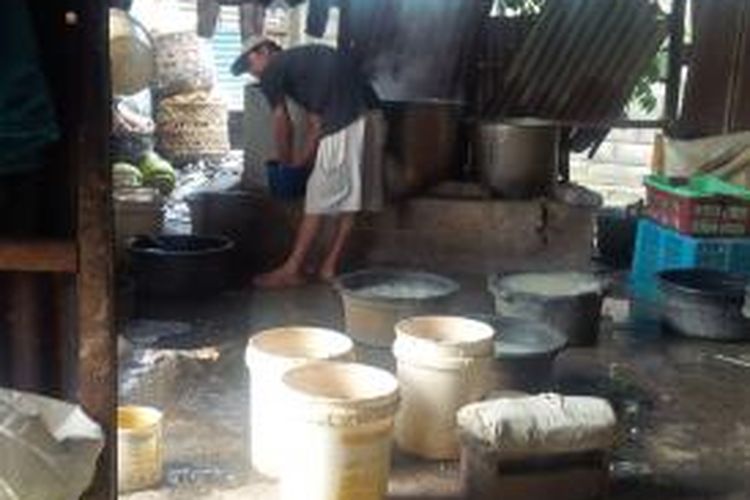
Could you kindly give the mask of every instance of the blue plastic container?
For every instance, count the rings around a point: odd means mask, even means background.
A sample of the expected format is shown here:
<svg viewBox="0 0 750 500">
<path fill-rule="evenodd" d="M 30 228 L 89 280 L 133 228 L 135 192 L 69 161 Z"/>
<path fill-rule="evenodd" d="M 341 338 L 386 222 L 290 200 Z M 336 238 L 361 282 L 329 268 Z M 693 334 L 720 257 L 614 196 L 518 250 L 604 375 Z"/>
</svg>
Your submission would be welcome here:
<svg viewBox="0 0 750 500">
<path fill-rule="evenodd" d="M 750 238 L 704 238 L 685 235 L 643 218 L 639 223 L 635 252 L 630 278 L 630 290 L 633 297 L 653 302 L 660 301 L 658 273 L 665 270 L 691 268 L 711 269 L 741 274 L 750 275 Z"/>
<path fill-rule="evenodd" d="M 290 166 L 273 161 L 266 164 L 268 183 L 271 194 L 275 197 L 288 200 L 300 198 L 305 195 L 307 181 L 311 172 L 310 168 Z"/>
</svg>

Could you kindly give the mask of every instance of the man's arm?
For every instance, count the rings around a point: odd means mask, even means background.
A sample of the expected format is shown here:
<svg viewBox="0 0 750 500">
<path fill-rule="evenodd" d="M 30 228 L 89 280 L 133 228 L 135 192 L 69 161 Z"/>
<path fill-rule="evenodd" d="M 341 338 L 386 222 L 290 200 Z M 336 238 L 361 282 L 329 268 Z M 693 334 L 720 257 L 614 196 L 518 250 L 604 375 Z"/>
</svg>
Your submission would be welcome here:
<svg viewBox="0 0 750 500">
<path fill-rule="evenodd" d="M 273 133 L 276 146 L 277 160 L 282 163 L 287 165 L 292 164 L 293 158 L 293 137 L 294 131 L 293 126 L 285 101 L 281 100 L 279 104 L 275 106 L 272 113 L 273 129 Z"/>
<path fill-rule="evenodd" d="M 306 112 L 306 119 L 305 142 L 301 151 L 295 157 L 293 165 L 298 166 L 302 166 L 306 167 L 314 165 L 315 160 L 320 139 L 322 138 L 322 120 L 320 116 L 314 113 Z"/>
</svg>

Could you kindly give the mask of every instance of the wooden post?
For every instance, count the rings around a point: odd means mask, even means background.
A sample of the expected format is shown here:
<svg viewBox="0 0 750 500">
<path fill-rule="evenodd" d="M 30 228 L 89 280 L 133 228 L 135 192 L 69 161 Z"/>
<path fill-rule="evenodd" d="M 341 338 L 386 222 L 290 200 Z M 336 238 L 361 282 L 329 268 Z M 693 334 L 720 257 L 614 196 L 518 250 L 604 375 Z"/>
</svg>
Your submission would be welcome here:
<svg viewBox="0 0 750 500">
<path fill-rule="evenodd" d="M 78 201 L 77 208 L 78 273 L 77 278 L 78 306 L 78 399 L 87 411 L 105 430 L 107 442 L 99 462 L 97 472 L 86 498 L 105 499 L 116 499 L 116 428 L 115 415 L 117 386 L 116 349 L 113 314 L 113 254 L 111 184 L 108 154 L 108 141 L 110 126 L 110 88 L 108 58 L 108 11 L 106 2 L 79 0 L 77 11 L 66 13 L 66 23 L 73 32 L 78 58 L 74 68 L 79 72 L 74 78 L 80 86 L 76 101 L 80 108 L 75 141 L 70 150 L 73 165 L 77 168 Z"/>
</svg>

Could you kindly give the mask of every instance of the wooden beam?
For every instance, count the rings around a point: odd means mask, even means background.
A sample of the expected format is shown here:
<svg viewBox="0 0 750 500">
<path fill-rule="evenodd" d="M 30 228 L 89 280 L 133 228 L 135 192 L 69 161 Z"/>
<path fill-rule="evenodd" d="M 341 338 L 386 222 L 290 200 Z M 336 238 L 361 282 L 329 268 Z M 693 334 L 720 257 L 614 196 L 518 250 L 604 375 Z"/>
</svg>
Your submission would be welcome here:
<svg viewBox="0 0 750 500">
<path fill-rule="evenodd" d="M 75 242 L 71 241 L 51 240 L 35 240 L 31 241 L 13 240 L 0 240 L 0 270 L 5 271 L 37 272 L 72 273 L 77 272 L 77 251 Z"/>
<path fill-rule="evenodd" d="M 79 266 L 77 278 L 78 316 L 78 399 L 88 413 L 103 427 L 107 439 L 92 485 L 85 497 L 93 499 L 116 499 L 116 427 L 115 412 L 117 401 L 116 335 L 114 329 L 113 306 L 114 285 L 113 266 L 114 255 L 111 183 L 108 153 L 108 139 L 110 128 L 110 89 L 108 55 L 108 3 L 85 0 L 75 0 L 76 9 L 66 17 L 71 45 L 71 83 L 68 91 L 78 107 L 75 133 L 69 153 L 71 162 L 77 169 L 77 229 Z"/>
</svg>

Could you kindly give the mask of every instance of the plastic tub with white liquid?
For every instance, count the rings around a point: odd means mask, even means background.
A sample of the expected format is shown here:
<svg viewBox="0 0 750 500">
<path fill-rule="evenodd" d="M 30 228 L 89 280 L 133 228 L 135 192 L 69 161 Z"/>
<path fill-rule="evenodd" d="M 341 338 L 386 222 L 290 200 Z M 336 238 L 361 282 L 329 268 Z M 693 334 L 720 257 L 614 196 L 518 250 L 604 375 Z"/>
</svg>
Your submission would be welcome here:
<svg viewBox="0 0 750 500">
<path fill-rule="evenodd" d="M 348 337 L 334 330 L 312 327 L 281 327 L 258 332 L 249 339 L 246 351 L 246 362 L 250 375 L 250 454 L 253 467 L 259 472 L 270 477 L 278 477 L 280 464 L 283 458 L 280 454 L 281 442 L 285 437 L 286 429 L 283 424 L 284 409 L 282 377 L 289 370 L 314 360 L 354 360 L 354 344 Z"/>
<path fill-rule="evenodd" d="M 455 413 L 464 405 L 481 400 L 493 387 L 492 367 L 494 329 L 486 323 L 471 319 L 454 316 L 421 316 L 400 321 L 396 326 L 397 337 L 393 349 L 397 362 L 398 377 L 402 388 L 402 406 L 397 417 L 396 440 L 401 449 L 419 456 L 432 459 L 457 459 L 459 454 L 459 446 L 456 438 Z"/>
</svg>

